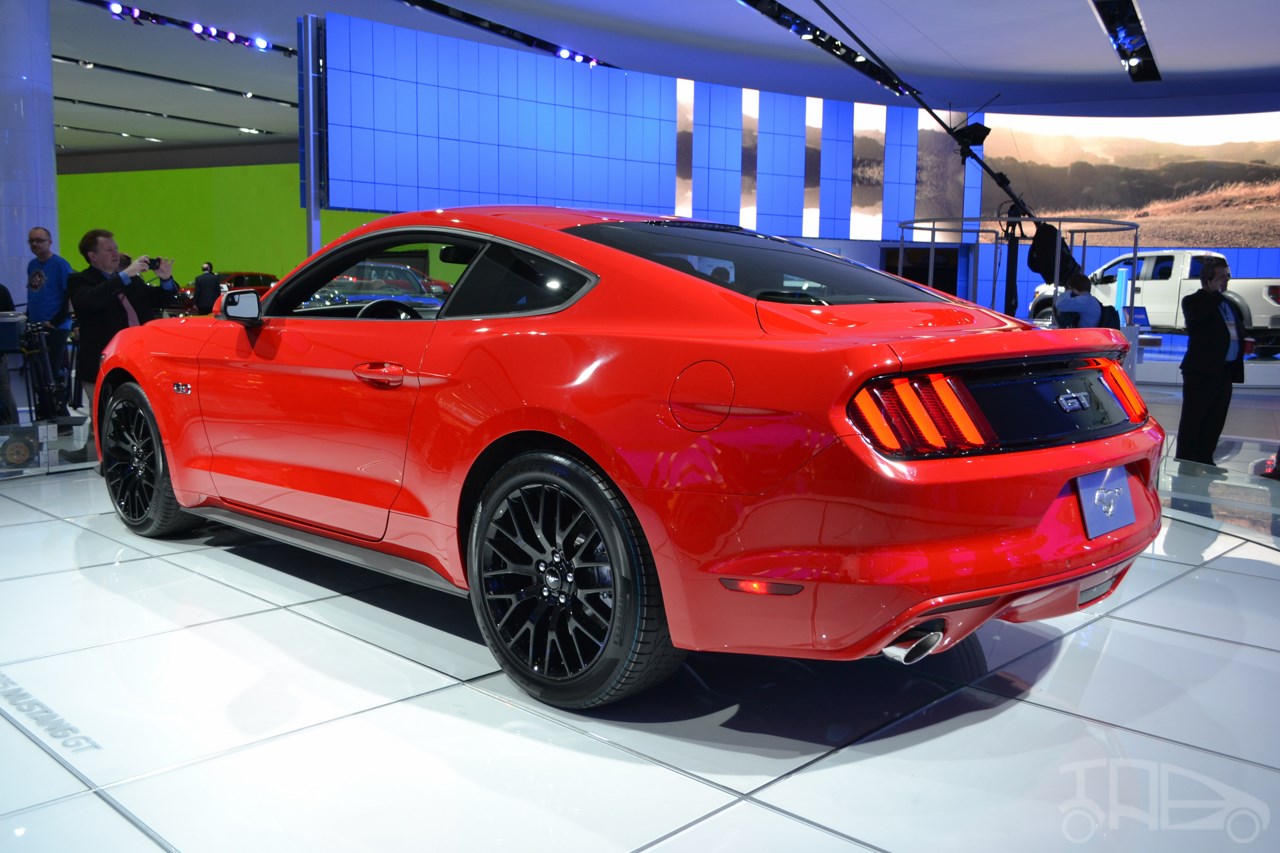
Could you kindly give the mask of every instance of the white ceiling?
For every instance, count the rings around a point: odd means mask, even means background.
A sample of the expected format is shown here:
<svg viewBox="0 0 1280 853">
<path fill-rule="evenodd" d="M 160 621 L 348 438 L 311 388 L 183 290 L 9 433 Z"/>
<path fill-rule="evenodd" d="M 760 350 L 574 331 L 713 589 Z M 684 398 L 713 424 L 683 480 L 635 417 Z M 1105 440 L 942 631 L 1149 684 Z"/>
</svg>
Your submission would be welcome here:
<svg viewBox="0 0 1280 853">
<path fill-rule="evenodd" d="M 1015 113 L 1108 116 L 1169 116 L 1280 111 L 1280 4 L 1275 0 L 1137 0 L 1162 81 L 1133 84 L 1113 52 L 1088 0 L 788 0 L 787 5 L 837 37 L 843 32 L 820 8 L 825 5 L 935 108 Z M 297 133 L 297 110 L 263 101 L 261 95 L 294 103 L 297 99 L 296 61 L 277 54 L 200 41 L 183 29 L 114 21 L 105 11 L 75 0 L 50 0 L 53 55 L 98 63 L 94 69 L 54 62 L 55 119 L 56 139 L 62 153 L 294 141 Z M 448 5 L 593 56 L 621 68 L 744 87 L 852 101 L 904 103 L 847 66 L 734 0 L 453 0 Z M 297 47 L 297 16 L 334 12 L 511 47 L 516 44 L 444 17 L 391 0 L 141 0 L 141 8 L 177 19 L 200 21 Z M 252 99 L 102 70 L 101 64 L 259 96 Z M 265 131 L 259 137 L 243 134 L 240 126 Z"/>
</svg>

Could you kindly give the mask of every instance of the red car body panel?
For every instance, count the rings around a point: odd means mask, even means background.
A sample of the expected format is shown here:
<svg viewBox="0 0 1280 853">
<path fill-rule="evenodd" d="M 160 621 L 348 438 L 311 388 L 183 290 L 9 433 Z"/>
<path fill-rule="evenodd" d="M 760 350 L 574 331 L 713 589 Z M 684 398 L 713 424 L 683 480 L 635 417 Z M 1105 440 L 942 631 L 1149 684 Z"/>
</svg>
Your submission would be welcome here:
<svg viewBox="0 0 1280 853">
<path fill-rule="evenodd" d="M 409 559 L 465 589 L 463 485 L 486 454 L 524 436 L 547 436 L 587 458 L 617 486 L 635 513 L 656 563 L 673 643 L 682 648 L 847 659 L 873 655 L 915 624 L 944 622 L 944 649 L 990 618 L 1036 619 L 1069 613 L 1109 593 L 1160 527 L 1155 475 L 1164 433 L 1150 417 L 1119 435 L 1040 449 L 953 458 L 906 460 L 881 455 L 855 427 L 845 407 L 867 380 L 900 372 L 1086 352 L 1122 357 L 1123 336 L 1104 330 L 1047 331 L 959 301 L 823 307 L 758 301 L 716 286 L 689 287 L 687 275 L 558 230 L 600 216 L 578 211 L 497 208 L 395 215 L 349 234 L 322 252 L 389 229 L 422 227 L 470 230 L 534 248 L 592 272 L 599 280 L 575 302 L 554 313 L 398 323 L 373 336 L 367 320 L 269 318 L 253 329 L 217 316 L 160 320 L 120 334 L 107 350 L 102 377 L 132 377 L 147 393 L 163 435 L 175 493 L 184 506 L 220 506 Z M 1077 476 L 1123 465 L 1134 500 L 1135 523 L 1090 540 L 1084 530 Z M 755 595 L 725 588 L 726 577 L 798 584 L 795 595 Z M 304 263 L 272 290 L 273 298 L 309 267 Z"/>
</svg>

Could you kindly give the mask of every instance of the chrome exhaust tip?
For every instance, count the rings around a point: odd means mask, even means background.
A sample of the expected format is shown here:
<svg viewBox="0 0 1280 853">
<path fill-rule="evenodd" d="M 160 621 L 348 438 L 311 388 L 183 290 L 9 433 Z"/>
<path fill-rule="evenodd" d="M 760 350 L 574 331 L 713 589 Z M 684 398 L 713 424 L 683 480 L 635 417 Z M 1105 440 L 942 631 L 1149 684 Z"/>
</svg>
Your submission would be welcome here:
<svg viewBox="0 0 1280 853">
<path fill-rule="evenodd" d="M 908 666 L 915 663 L 932 652 L 943 639 L 943 634 L 938 631 L 933 631 L 917 637 L 911 635 L 903 642 L 888 646 L 883 649 L 882 654 L 891 660 Z"/>
</svg>

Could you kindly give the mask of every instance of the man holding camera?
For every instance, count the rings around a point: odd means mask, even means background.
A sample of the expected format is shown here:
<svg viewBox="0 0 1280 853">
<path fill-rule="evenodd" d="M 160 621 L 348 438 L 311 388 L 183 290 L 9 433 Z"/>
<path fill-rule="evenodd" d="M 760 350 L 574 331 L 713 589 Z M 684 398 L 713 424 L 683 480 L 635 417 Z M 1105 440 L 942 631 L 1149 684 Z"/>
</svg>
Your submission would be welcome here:
<svg viewBox="0 0 1280 853">
<path fill-rule="evenodd" d="M 101 355 L 108 343 L 121 329 L 147 322 L 163 308 L 177 304 L 179 297 L 178 288 L 172 279 L 172 260 L 139 256 L 121 270 L 120 253 L 112 232 L 102 229 L 92 229 L 79 241 L 79 251 L 89 265 L 85 270 L 71 274 L 68 283 L 68 293 L 79 327 L 79 348 L 76 362 L 77 376 L 83 387 L 87 406 L 91 403 Z M 83 450 L 63 453 L 68 461 L 87 461 L 95 459 L 92 437 Z M 148 269 L 157 271 L 161 287 L 149 287 L 139 276 Z M 96 412 L 93 418 L 96 427 Z"/>
</svg>

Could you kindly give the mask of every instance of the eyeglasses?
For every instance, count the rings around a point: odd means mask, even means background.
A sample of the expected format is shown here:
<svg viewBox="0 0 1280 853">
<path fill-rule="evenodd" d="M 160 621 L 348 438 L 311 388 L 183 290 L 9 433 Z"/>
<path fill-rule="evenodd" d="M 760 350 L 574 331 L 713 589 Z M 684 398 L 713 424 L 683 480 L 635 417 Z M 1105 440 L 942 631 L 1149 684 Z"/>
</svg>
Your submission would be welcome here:
<svg viewBox="0 0 1280 853">
<path fill-rule="evenodd" d="M 49 238 L 29 238 L 28 241 L 30 243 L 45 243 L 49 242 Z"/>
</svg>

